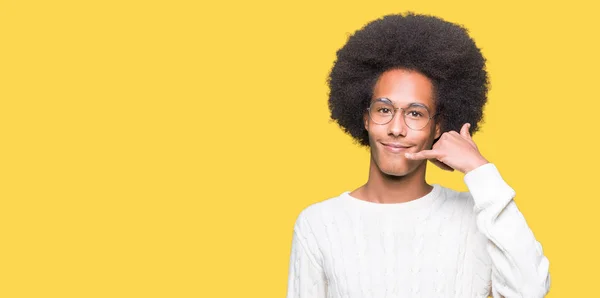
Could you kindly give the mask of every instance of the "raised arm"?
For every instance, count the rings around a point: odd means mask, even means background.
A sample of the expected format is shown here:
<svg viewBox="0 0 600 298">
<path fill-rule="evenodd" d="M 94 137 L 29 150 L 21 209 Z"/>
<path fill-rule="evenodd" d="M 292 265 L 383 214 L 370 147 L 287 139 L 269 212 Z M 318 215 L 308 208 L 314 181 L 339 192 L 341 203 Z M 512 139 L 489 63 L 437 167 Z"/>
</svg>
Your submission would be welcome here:
<svg viewBox="0 0 600 298">
<path fill-rule="evenodd" d="M 444 133 L 436 143 L 431 150 L 425 150 L 415 153 L 407 153 L 406 158 L 416 160 L 428 159 L 444 170 L 457 170 L 465 174 L 465 181 L 474 199 L 477 224 L 479 231 L 489 239 L 487 248 L 492 264 L 492 296 L 497 297 L 542 297 L 548 292 L 550 284 L 549 267 L 549 261 L 543 254 L 541 245 L 537 242 L 533 234 L 513 200 L 515 192 L 501 177 L 496 167 L 485 159 L 480 153 L 469 132 L 470 124 L 465 123 L 460 132 L 452 131 Z"/>
<path fill-rule="evenodd" d="M 495 165 L 488 163 L 477 168 L 467 173 L 464 178 L 475 203 L 474 209 L 475 210 L 478 230 L 489 239 L 487 248 L 492 264 L 492 296 L 509 298 L 516 297 L 544 297 L 550 289 L 549 260 L 544 256 L 541 244 L 536 240 L 523 215 L 518 209 L 514 200 L 515 192 L 501 177 Z"/>
</svg>

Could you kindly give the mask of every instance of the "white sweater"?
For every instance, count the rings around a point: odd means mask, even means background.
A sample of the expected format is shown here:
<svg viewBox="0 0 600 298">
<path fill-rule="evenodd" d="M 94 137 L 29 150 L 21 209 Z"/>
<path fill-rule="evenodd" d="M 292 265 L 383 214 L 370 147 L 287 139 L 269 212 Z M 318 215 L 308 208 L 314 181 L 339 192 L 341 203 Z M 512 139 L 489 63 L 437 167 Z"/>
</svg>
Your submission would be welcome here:
<svg viewBox="0 0 600 298">
<path fill-rule="evenodd" d="M 380 204 L 357 199 L 344 192 L 339 196 L 309 206 L 300 213 L 294 227 L 290 260 L 287 298 L 303 297 L 375 298 L 394 297 L 489 297 L 544 297 L 550 287 L 549 262 L 514 201 L 515 191 L 506 184 L 493 164 L 489 163 L 466 174 L 464 180 L 470 192 L 459 192 L 434 184 L 431 192 L 423 197 L 406 203 Z"/>
</svg>

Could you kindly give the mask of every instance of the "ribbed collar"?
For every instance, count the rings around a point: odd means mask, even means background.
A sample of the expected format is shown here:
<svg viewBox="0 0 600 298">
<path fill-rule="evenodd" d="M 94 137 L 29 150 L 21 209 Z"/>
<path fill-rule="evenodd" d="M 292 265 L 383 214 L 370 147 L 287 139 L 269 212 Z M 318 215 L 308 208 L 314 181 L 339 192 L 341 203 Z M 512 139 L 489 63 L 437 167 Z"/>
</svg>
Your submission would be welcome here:
<svg viewBox="0 0 600 298">
<path fill-rule="evenodd" d="M 396 212 L 401 211 L 414 211 L 427 208 L 432 206 L 432 205 L 440 195 L 442 188 L 439 184 L 432 184 L 433 188 L 429 193 L 422 197 L 408 202 L 398 203 L 378 203 L 362 200 L 354 197 L 350 195 L 350 191 L 343 192 L 340 196 L 342 200 L 358 207 L 366 209 L 382 211 L 392 211 Z"/>
</svg>

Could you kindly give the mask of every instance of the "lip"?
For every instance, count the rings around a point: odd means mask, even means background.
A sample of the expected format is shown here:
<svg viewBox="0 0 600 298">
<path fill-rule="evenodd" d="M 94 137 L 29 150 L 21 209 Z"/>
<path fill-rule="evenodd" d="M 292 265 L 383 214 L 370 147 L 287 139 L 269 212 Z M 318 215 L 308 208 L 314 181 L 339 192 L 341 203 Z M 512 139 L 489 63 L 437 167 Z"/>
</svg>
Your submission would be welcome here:
<svg viewBox="0 0 600 298">
<path fill-rule="evenodd" d="M 381 143 L 384 147 L 387 150 L 394 153 L 406 152 L 411 146 L 409 146 L 397 143 Z"/>
</svg>

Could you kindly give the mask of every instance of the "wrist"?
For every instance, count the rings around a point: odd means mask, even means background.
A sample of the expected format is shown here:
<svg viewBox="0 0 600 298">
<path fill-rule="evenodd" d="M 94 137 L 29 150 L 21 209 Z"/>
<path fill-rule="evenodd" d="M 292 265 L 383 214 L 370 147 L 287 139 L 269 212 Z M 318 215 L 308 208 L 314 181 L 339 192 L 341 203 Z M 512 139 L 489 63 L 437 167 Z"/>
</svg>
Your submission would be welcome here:
<svg viewBox="0 0 600 298">
<path fill-rule="evenodd" d="M 467 168 L 465 168 L 464 174 L 466 174 L 490 162 L 485 159 L 486 158 L 480 157 L 472 162 Z"/>
</svg>

